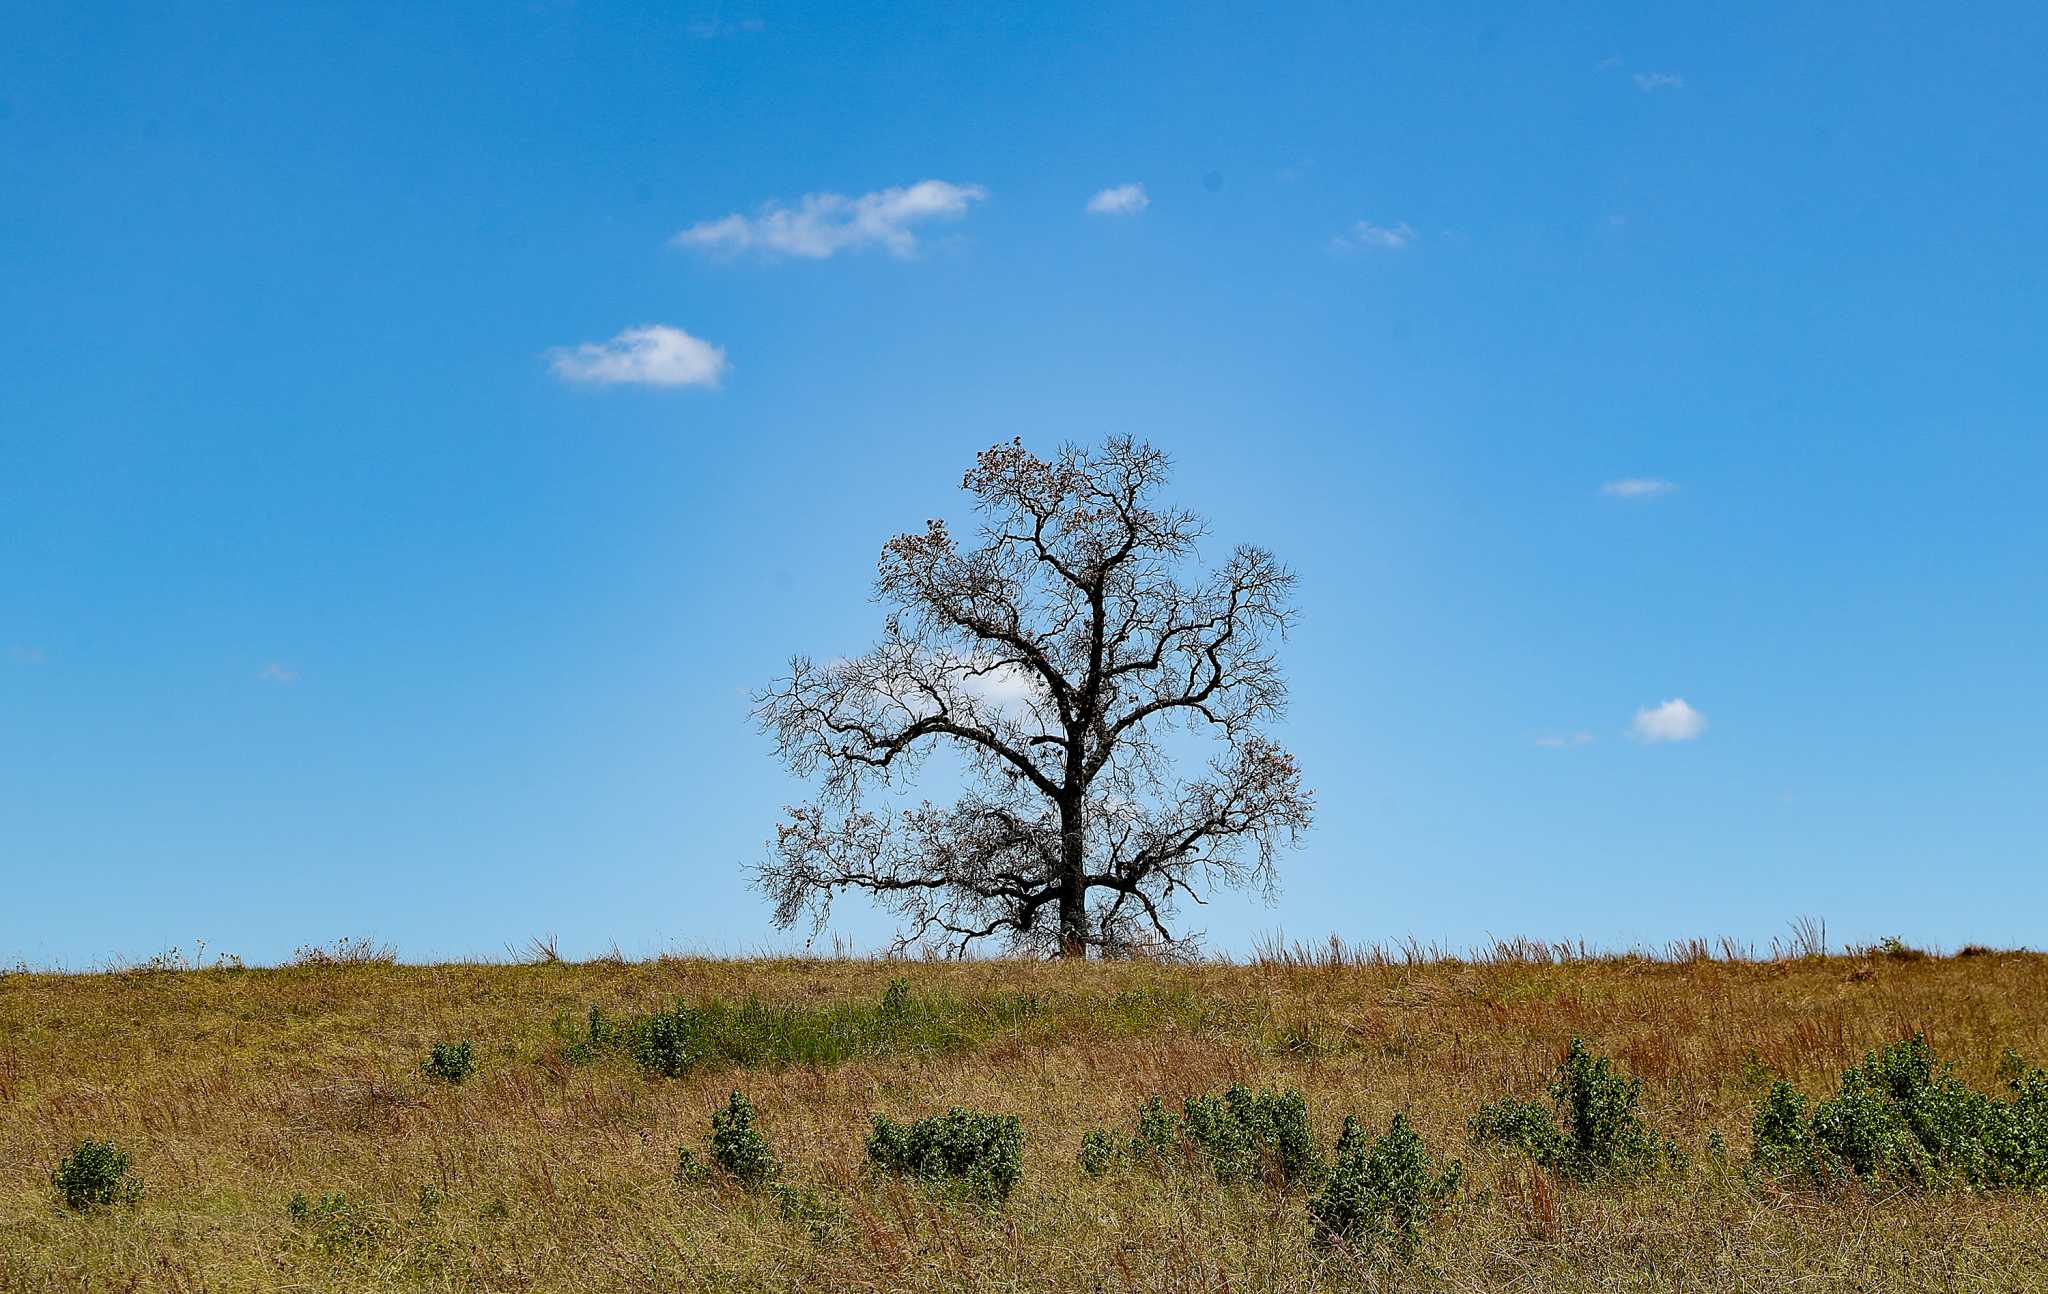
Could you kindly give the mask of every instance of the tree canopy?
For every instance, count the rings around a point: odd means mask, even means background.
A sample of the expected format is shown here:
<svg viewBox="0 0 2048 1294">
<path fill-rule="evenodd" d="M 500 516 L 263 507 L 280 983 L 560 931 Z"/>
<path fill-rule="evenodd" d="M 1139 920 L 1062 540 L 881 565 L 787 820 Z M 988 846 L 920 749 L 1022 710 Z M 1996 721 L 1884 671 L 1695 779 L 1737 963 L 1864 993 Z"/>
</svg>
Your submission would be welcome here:
<svg viewBox="0 0 2048 1294">
<path fill-rule="evenodd" d="M 1130 438 L 1038 458 L 1016 441 L 983 451 L 961 482 L 983 520 L 976 540 L 964 545 L 937 519 L 884 545 L 874 593 L 888 610 L 880 639 L 864 656 L 820 662 L 803 656 L 756 699 L 756 716 L 792 771 L 817 779 L 817 798 L 788 808 L 756 876 L 783 928 L 807 919 L 822 929 L 836 894 L 862 891 L 899 917 L 898 942 L 964 951 L 984 941 L 1064 956 L 1181 951 L 1194 937 L 1177 929 L 1179 905 L 1219 886 L 1273 889 L 1276 853 L 1310 825 L 1314 805 L 1293 757 L 1266 732 L 1288 701 L 1275 647 L 1293 622 L 1294 575 L 1263 548 L 1240 546 L 1217 568 L 1200 570 L 1196 550 L 1208 527 L 1200 516 L 1156 501 L 1171 466 L 1162 451 Z M 942 748 L 961 756 L 964 787 L 952 803 L 886 806 Z"/>
</svg>

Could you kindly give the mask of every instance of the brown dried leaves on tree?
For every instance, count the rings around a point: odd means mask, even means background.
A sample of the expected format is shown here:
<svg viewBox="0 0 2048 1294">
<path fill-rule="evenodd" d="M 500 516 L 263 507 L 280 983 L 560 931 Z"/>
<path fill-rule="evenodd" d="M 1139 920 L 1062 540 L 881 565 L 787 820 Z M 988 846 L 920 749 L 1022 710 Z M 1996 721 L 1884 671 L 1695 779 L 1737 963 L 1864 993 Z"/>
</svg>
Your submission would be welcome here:
<svg viewBox="0 0 2048 1294">
<path fill-rule="evenodd" d="M 1193 570 L 1203 519 L 1154 502 L 1169 462 L 1148 444 L 1121 439 L 1040 460 L 1016 442 L 984 451 L 963 481 L 985 523 L 976 544 L 964 548 L 939 520 L 884 546 L 875 594 L 890 610 L 881 640 L 866 656 L 820 663 L 804 657 L 757 699 L 756 715 L 793 771 L 819 780 L 818 799 L 789 809 L 757 877 L 784 928 L 808 918 L 822 928 L 835 894 L 861 890 L 899 917 L 899 943 L 964 951 L 982 941 L 1066 956 L 1185 950 L 1191 938 L 1176 931 L 1176 906 L 1217 886 L 1273 888 L 1275 851 L 1309 826 L 1313 805 L 1294 760 L 1262 728 L 1283 711 L 1288 693 L 1272 647 L 1291 625 L 1294 576 L 1263 549 L 1241 546 L 1215 571 Z M 965 790 L 952 805 L 879 810 L 869 802 L 908 783 L 931 754 L 948 748 L 958 760 Z"/>
</svg>

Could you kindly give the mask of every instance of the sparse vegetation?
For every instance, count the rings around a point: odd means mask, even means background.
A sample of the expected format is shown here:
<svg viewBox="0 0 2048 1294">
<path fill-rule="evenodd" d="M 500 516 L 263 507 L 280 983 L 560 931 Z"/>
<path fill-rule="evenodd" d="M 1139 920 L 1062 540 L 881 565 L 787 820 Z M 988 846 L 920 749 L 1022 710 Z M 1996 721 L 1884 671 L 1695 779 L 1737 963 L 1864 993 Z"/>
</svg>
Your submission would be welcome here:
<svg viewBox="0 0 2048 1294">
<path fill-rule="evenodd" d="M 1733 955 L 1690 945 L 1657 956 L 1602 957 L 1575 946 L 1509 942 L 1452 959 L 1427 947 L 1277 946 L 1253 964 L 684 960 L 0 977 L 0 1289 L 1137 1291 L 1228 1288 L 1289 1293 L 1370 1290 L 2027 1290 L 2048 1227 L 2048 1192 L 2030 1182 L 2024 1133 L 2048 1103 L 2029 1060 L 2048 1056 L 2048 956 Z M 1473 1144 L 1466 1121 L 1503 1092 L 1528 1101 L 1561 1143 L 1575 1136 L 1548 1088 L 1581 1038 L 1587 1091 L 1632 1088 L 1629 1112 L 1658 1149 L 1629 1177 L 1576 1174 Z M 1016 1117 L 1019 1169 L 997 1211 L 964 1178 L 870 1170 L 871 1115 L 883 1111 L 906 1138 L 917 1115 L 958 1107 Z M 1284 1191 L 1280 1136 L 1255 1138 L 1259 1169 L 1219 1182 L 1212 1146 L 1238 1164 L 1229 1088 L 1253 1100 L 1300 1092 L 1321 1176 L 1297 1172 Z M 764 1032 L 690 1034 L 710 1055 L 668 1079 L 633 1057 L 635 1022 L 719 1004 L 699 1019 L 738 1018 L 757 1001 Z M 63 1208 L 51 1169 L 91 1136 L 133 1156 L 116 1204 L 139 1172 L 149 1178 L 140 1208 Z M 451 1100 L 420 1077 L 426 1039 L 468 1039 L 481 1071 Z M 1922 1095 L 1902 1103 L 1859 1079 L 1868 1098 L 1815 1130 L 1821 1108 L 1840 1100 L 1844 1072 L 1903 1073 Z M 1898 1170 L 1832 1169 L 1818 1188 L 1798 1137 L 1846 1165 L 1858 1144 L 1889 1146 Z M 1848 1138 L 1876 1110 L 1923 1148 Z M 752 1133 L 759 1152 L 720 1160 L 706 1132 Z M 1792 1139 L 1784 1170 L 1751 1167 L 1757 1146 Z M 826 1021 L 858 1021 L 827 1047 L 773 1041 L 827 1035 Z M 1668 1172 L 1667 1139 L 1699 1154 L 1692 1171 Z M 1897 1053 L 1904 1021 L 1937 1049 Z M 1982 1128 L 1985 1159 L 1946 1132 Z M 1192 1098 L 1212 1124 L 1194 1140 L 1186 1116 Z M 1332 1156 L 1344 1112 L 1359 1124 Z"/>
</svg>

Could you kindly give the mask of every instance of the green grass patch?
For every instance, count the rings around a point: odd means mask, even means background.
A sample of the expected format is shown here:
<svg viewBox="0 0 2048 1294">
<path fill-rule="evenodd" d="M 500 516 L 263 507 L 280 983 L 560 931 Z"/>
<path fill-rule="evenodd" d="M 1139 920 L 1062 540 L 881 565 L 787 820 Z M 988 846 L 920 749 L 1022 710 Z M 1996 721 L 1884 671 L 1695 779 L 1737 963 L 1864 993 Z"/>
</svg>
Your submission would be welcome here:
<svg viewBox="0 0 2048 1294">
<path fill-rule="evenodd" d="M 1014 1032 L 1046 1009 L 1036 994 L 1010 994 L 970 997 L 915 992 L 905 980 L 894 980 L 880 999 L 808 1005 L 771 1004 L 751 997 L 737 1004 L 717 998 L 678 1003 L 672 1010 L 644 1015 L 610 1015 L 593 1007 L 579 1027 L 572 1017 L 557 1018 L 557 1035 L 563 1039 L 562 1054 L 573 1063 L 589 1063 L 610 1054 L 625 1054 L 649 1072 L 672 1078 L 705 1066 L 752 1068 L 795 1066 L 830 1067 L 856 1060 L 892 1056 L 943 1056 L 967 1051 L 999 1035 Z"/>
</svg>

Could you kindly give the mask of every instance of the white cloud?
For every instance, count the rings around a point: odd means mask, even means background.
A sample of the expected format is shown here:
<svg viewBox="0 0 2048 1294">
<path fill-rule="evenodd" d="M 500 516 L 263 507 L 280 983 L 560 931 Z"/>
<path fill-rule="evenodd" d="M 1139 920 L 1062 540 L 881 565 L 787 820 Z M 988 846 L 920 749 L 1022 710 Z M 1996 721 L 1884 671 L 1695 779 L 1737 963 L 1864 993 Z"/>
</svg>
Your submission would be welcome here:
<svg viewBox="0 0 2048 1294">
<path fill-rule="evenodd" d="M 1149 206 L 1149 197 L 1143 183 L 1132 183 L 1101 190 L 1092 196 L 1086 205 L 1086 211 L 1091 214 L 1102 215 L 1136 215 Z"/>
<path fill-rule="evenodd" d="M 272 662 L 265 665 L 256 678 L 274 684 L 286 685 L 296 682 L 299 677 L 298 671 L 277 662 Z"/>
<path fill-rule="evenodd" d="M 687 33 L 697 40 L 712 40 L 742 34 L 758 33 L 764 29 L 764 22 L 758 18 L 727 20 L 714 13 L 710 15 L 693 19 L 686 25 Z"/>
<path fill-rule="evenodd" d="M 1535 743 L 1538 747 L 1548 749 L 1568 749 L 1582 747 L 1593 743 L 1595 737 L 1590 731 L 1581 730 L 1559 734 L 1547 734 L 1537 737 Z"/>
<path fill-rule="evenodd" d="M 1608 497 L 1639 500 L 1660 497 L 1678 489 L 1674 482 L 1659 478 L 1632 477 L 1609 481 L 1601 485 L 1599 492 Z"/>
<path fill-rule="evenodd" d="M 702 222 L 673 236 L 675 245 L 731 256 L 749 251 L 819 260 L 843 251 L 878 245 L 900 258 L 912 257 L 918 248 L 913 226 L 928 221 L 963 217 L 970 205 L 989 196 L 983 186 L 927 180 L 905 187 L 893 187 L 854 197 L 833 193 L 807 194 L 794 209 L 771 201 L 751 217 L 736 213 L 717 220 Z"/>
<path fill-rule="evenodd" d="M 1653 707 L 1639 708 L 1634 717 L 1629 731 L 1637 740 L 1647 743 L 1690 741 L 1700 737 L 1707 725 L 1706 716 L 1678 697 Z"/>
<path fill-rule="evenodd" d="M 1341 250 L 1354 250 L 1362 248 L 1372 248 L 1388 250 L 1403 250 L 1417 238 L 1416 231 L 1405 222 L 1385 226 L 1361 219 L 1348 231 L 1333 238 L 1332 247 Z"/>
<path fill-rule="evenodd" d="M 1633 79 L 1641 91 L 1649 93 L 1664 89 L 1678 89 L 1684 86 L 1684 79 L 1680 74 L 1660 72 L 1635 73 Z"/>
<path fill-rule="evenodd" d="M 725 350 L 667 325 L 649 324 L 625 329 L 607 342 L 555 348 L 547 353 L 554 372 L 566 381 L 601 385 L 638 384 L 664 387 L 701 386 L 717 388 L 728 366 Z"/>
<path fill-rule="evenodd" d="M 1025 667 L 1008 664 L 1001 664 L 961 678 L 961 687 L 964 692 L 1009 718 L 1020 721 L 1031 713 L 1046 695 L 1038 677 Z"/>
</svg>

